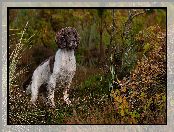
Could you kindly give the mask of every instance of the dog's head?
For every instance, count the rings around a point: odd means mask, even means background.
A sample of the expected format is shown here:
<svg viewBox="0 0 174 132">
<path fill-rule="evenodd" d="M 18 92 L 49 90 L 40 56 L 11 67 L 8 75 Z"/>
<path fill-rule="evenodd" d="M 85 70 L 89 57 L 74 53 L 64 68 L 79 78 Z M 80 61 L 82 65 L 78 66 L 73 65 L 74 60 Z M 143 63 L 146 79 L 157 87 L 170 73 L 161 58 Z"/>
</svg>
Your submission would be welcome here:
<svg viewBox="0 0 174 132">
<path fill-rule="evenodd" d="M 78 47 L 79 43 L 79 35 L 76 30 L 75 28 L 69 27 L 65 27 L 67 28 L 62 28 L 56 35 L 56 43 L 58 46 L 58 48 L 64 49 L 62 48 L 72 49 L 76 49 Z"/>
</svg>

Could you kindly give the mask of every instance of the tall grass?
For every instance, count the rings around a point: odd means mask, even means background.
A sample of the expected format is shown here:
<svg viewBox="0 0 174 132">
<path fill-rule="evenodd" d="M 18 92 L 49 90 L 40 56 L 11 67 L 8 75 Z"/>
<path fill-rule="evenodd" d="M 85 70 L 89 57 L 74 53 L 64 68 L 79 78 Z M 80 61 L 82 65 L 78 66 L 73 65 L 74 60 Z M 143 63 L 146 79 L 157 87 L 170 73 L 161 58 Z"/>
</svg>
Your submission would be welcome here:
<svg viewBox="0 0 174 132">
<path fill-rule="evenodd" d="M 62 91 L 55 92 L 55 97 L 56 109 L 52 110 L 48 108 L 42 103 L 43 101 L 38 98 L 37 107 L 35 107 L 29 103 L 29 97 L 22 93 L 18 87 L 19 83 L 16 81 L 20 75 L 26 71 L 21 72 L 17 72 L 18 70 L 17 66 L 25 49 L 25 35 L 27 31 L 28 21 L 21 33 L 19 41 L 16 45 L 10 56 L 10 92 L 11 92 L 9 104 L 10 106 L 9 114 L 10 124 L 160 124 L 165 123 L 165 110 L 166 108 L 165 103 L 166 99 L 165 92 L 165 83 L 163 78 L 156 78 L 154 75 L 155 71 L 159 70 L 159 77 L 164 74 L 163 72 L 165 68 L 163 64 L 158 62 L 163 62 L 165 57 L 165 53 L 164 49 L 166 43 L 162 40 L 152 41 L 151 34 L 147 38 L 144 36 L 139 38 L 144 39 L 146 43 L 150 43 L 150 45 L 154 46 L 153 50 L 151 49 L 147 50 L 147 46 L 143 47 L 145 51 L 141 53 L 145 56 L 138 61 L 137 62 L 135 67 L 130 73 L 130 77 L 126 77 L 122 79 L 118 78 L 116 68 L 114 54 L 112 54 L 110 59 L 111 63 L 110 67 L 107 68 L 108 72 L 103 71 L 103 69 L 86 67 L 78 67 L 76 73 L 70 93 L 70 98 L 72 101 L 72 106 L 68 107 L 64 105 L 64 102 L 61 95 Z M 157 39 L 159 34 L 156 34 L 155 27 L 153 29 L 152 27 L 144 33 L 154 33 L 153 39 Z M 154 63 L 149 63 L 151 59 Z M 153 86 L 149 86 L 150 83 Z M 146 75 L 148 72 L 148 76 Z"/>
<path fill-rule="evenodd" d="M 9 63 L 10 61 L 9 68 L 9 86 L 10 88 L 14 86 L 18 86 L 17 81 L 17 79 L 18 77 L 26 72 L 27 72 L 27 67 L 22 68 L 21 70 L 17 70 L 18 66 L 17 68 L 17 65 L 22 57 L 22 54 L 25 50 L 25 44 L 23 43 L 28 42 L 29 42 L 29 40 L 34 36 L 32 36 L 28 39 L 27 40 L 25 36 L 28 24 L 28 22 L 27 22 L 23 30 L 18 34 L 21 34 L 19 41 L 17 44 L 13 43 L 15 44 L 15 48 L 13 49 L 12 50 L 12 51 L 9 58 Z M 12 48 L 14 46 L 13 44 L 8 48 Z"/>
</svg>

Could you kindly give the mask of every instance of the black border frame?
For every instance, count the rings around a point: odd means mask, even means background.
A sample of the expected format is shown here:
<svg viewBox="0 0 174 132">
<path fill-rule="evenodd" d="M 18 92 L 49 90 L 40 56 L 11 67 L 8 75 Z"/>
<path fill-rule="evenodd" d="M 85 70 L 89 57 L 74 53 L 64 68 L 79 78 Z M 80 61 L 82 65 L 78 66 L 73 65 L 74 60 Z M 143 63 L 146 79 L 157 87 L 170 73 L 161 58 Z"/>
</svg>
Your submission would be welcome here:
<svg viewBox="0 0 174 132">
<path fill-rule="evenodd" d="M 7 125 L 167 125 L 167 7 L 7 7 Z M 9 10 L 12 9 L 165 9 L 166 11 L 166 90 L 165 88 L 166 92 L 166 119 L 165 124 L 10 124 L 9 121 Z"/>
</svg>

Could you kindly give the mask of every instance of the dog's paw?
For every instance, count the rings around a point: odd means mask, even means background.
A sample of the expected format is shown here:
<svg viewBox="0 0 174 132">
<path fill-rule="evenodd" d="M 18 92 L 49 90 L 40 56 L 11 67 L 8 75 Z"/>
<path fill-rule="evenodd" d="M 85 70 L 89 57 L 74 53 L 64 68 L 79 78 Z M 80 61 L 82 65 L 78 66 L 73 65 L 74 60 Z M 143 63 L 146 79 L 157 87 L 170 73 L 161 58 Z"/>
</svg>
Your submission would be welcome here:
<svg viewBox="0 0 174 132">
<path fill-rule="evenodd" d="M 66 100 L 66 104 L 69 106 L 72 105 L 70 100 Z"/>
<path fill-rule="evenodd" d="M 31 99 L 29 104 L 33 107 L 37 107 L 36 103 L 33 101 Z"/>
<path fill-rule="evenodd" d="M 46 107 L 55 109 L 56 108 L 55 103 L 50 102 L 46 102 Z"/>
<path fill-rule="evenodd" d="M 55 104 L 51 104 L 50 107 L 54 109 L 56 108 Z"/>
</svg>

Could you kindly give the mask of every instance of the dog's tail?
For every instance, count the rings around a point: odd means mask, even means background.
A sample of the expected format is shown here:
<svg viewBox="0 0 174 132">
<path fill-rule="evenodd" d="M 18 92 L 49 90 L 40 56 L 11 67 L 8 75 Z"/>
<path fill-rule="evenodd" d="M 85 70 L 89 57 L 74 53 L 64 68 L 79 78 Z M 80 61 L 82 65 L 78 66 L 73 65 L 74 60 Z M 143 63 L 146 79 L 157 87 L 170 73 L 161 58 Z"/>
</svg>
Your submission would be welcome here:
<svg viewBox="0 0 174 132">
<path fill-rule="evenodd" d="M 30 75 L 24 82 L 22 86 L 24 91 L 26 91 L 26 93 L 28 96 L 31 92 L 31 85 L 32 75 Z"/>
</svg>

